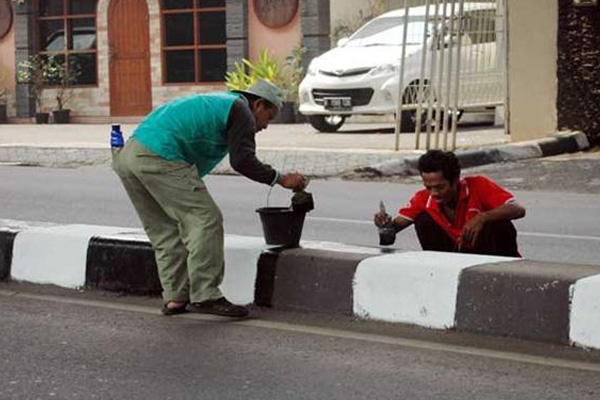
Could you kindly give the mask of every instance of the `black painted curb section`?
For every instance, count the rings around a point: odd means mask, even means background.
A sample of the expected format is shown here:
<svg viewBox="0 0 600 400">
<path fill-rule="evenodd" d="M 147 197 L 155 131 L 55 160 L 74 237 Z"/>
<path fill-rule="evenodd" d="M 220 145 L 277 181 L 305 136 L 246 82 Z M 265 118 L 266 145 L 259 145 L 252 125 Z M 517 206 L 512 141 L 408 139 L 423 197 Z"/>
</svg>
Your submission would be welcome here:
<svg viewBox="0 0 600 400">
<path fill-rule="evenodd" d="M 264 306 L 271 307 L 275 281 L 277 262 L 281 249 L 270 249 L 262 252 L 257 263 L 257 272 L 255 284 L 254 303 L 259 306 Z"/>
<path fill-rule="evenodd" d="M 600 274 L 600 266 L 570 265 L 566 268 L 564 264 L 520 260 L 512 262 L 482 265 L 465 269 L 460 276 L 457 296 L 456 317 L 456 330 L 554 342 L 569 343 L 569 314 L 570 300 L 569 287 L 579 279 L 589 276 Z"/>
<path fill-rule="evenodd" d="M 575 136 L 571 135 L 572 136 L 559 136 L 552 138 L 544 139 L 539 141 L 538 144 L 542 152 L 543 157 L 559 155 L 565 153 L 572 153 L 580 151 L 579 145 Z"/>
<path fill-rule="evenodd" d="M 358 263 L 372 255 L 308 249 L 291 249 L 281 251 L 277 257 L 274 253 L 260 256 L 258 278 L 264 285 L 256 296 L 261 305 L 266 305 L 268 299 L 268 305 L 281 309 L 307 311 L 329 314 L 353 315 L 353 280 Z M 267 282 L 271 278 L 271 291 L 267 290 Z M 271 273 L 271 277 L 265 277 L 265 272 Z"/>
<path fill-rule="evenodd" d="M 16 232 L 8 231 L 0 231 L 0 281 L 7 280 L 10 276 L 11 267 L 13 250 L 13 245 Z"/>
<path fill-rule="evenodd" d="M 484 165 L 495 163 L 502 161 L 502 157 L 500 153 L 497 149 L 486 149 L 482 150 L 470 150 L 458 152 L 457 151 L 456 155 L 459 160 L 461 168 L 467 168 Z"/>
<path fill-rule="evenodd" d="M 101 238 L 93 237 L 89 243 L 87 256 L 86 275 L 86 287 L 134 294 L 151 295 L 160 294 L 162 290 L 158 277 L 154 254 L 150 244 L 146 242 Z"/>
</svg>

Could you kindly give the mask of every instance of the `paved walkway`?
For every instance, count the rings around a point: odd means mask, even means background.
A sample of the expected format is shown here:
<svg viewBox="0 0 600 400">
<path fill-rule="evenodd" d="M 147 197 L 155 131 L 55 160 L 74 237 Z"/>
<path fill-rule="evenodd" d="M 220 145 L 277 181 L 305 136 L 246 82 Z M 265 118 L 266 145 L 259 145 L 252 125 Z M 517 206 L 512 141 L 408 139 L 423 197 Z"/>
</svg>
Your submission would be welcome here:
<svg viewBox="0 0 600 400">
<path fill-rule="evenodd" d="M 401 134 L 400 139 L 400 152 L 393 151 L 395 139 L 393 124 L 348 124 L 338 133 L 318 133 L 308 124 L 274 124 L 257 136 L 257 151 L 259 158 L 279 169 L 286 170 L 300 170 L 310 175 L 325 176 L 335 175 L 352 168 L 376 164 L 396 159 L 400 156 L 413 155 L 422 151 L 415 151 L 415 134 Z M 108 164 L 110 159 L 109 146 L 110 124 L 28 125 L 23 123 L 12 125 L 0 125 L 0 162 L 62 167 L 82 165 Z M 501 127 L 462 124 L 457 136 L 457 148 L 462 149 L 486 147 L 510 142 Z M 135 125 L 125 123 L 121 128 L 127 137 L 134 129 Z M 217 172 L 229 172 L 229 166 L 226 161 L 217 168 Z M 421 149 L 424 148 L 426 137 L 421 135 Z M 433 144 L 435 140 L 432 134 L 431 140 Z"/>
</svg>

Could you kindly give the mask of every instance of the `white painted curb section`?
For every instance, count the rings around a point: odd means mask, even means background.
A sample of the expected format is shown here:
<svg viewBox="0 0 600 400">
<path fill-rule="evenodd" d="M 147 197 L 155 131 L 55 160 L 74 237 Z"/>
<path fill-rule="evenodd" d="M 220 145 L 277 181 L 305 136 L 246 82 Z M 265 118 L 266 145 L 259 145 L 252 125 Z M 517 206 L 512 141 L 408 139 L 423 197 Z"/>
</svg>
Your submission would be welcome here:
<svg viewBox="0 0 600 400">
<path fill-rule="evenodd" d="M 506 257 L 498 257 L 424 251 L 399 253 L 369 258 L 361 261 L 357 267 L 353 283 L 354 287 L 353 310 L 356 315 L 364 318 L 413 324 L 431 328 L 446 329 L 454 326 L 457 294 L 460 274 L 463 269 L 473 266 L 490 263 L 510 261 L 515 259 Z"/>
<path fill-rule="evenodd" d="M 229 301 L 239 304 L 251 304 L 254 300 L 255 285 L 257 270 L 258 260 L 262 252 L 267 247 L 263 238 L 232 235 L 225 235 L 225 271 L 224 278 L 221 288 L 224 295 Z"/>
<path fill-rule="evenodd" d="M 86 266 L 89 239 L 93 236 L 110 235 L 122 232 L 125 228 L 87 225 L 64 225 L 51 227 L 36 227 L 23 230 L 16 235 L 13 248 L 13 257 L 11 271 L 12 279 L 43 284 L 51 284 L 71 288 L 81 287 L 85 284 Z"/>
<path fill-rule="evenodd" d="M 572 295 L 570 313 L 570 329 L 569 336 L 571 341 L 576 344 L 586 347 L 600 348 L 600 275 L 596 275 L 578 280 L 571 287 Z"/>
</svg>

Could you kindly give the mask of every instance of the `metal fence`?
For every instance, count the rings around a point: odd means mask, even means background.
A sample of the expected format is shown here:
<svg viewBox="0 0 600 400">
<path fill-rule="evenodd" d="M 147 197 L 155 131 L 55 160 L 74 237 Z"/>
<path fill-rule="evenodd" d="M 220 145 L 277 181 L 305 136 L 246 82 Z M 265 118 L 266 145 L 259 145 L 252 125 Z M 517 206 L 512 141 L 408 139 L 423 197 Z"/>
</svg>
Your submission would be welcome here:
<svg viewBox="0 0 600 400">
<path fill-rule="evenodd" d="M 409 127 L 415 130 L 415 148 L 420 149 L 424 143 L 425 149 L 438 148 L 455 150 L 456 146 L 457 123 L 463 111 L 481 107 L 493 107 L 503 105 L 505 100 L 505 59 L 504 0 L 494 0 L 486 2 L 435 0 L 425 0 L 425 6 L 411 7 L 408 0 L 404 4 L 402 53 L 400 57 L 398 96 L 396 119 L 396 134 L 395 149 L 399 148 L 399 133 Z"/>
</svg>

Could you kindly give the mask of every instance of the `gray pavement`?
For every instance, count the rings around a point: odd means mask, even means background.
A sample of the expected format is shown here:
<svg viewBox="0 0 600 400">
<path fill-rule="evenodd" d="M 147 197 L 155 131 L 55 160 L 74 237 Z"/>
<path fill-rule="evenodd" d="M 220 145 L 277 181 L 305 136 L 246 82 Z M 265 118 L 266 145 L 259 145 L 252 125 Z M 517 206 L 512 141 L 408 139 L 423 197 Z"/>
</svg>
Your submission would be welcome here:
<svg viewBox="0 0 600 400">
<path fill-rule="evenodd" d="M 571 162 L 551 161 L 553 168 L 541 174 L 538 167 L 542 160 L 533 160 L 516 169 L 513 164 L 494 164 L 495 169 L 485 173 L 510 188 L 527 210 L 527 217 L 515 222 L 518 230 L 520 251 L 527 259 L 570 263 L 600 265 L 600 224 L 591 216 L 600 215 L 599 190 L 591 193 L 594 172 L 600 177 L 600 167 L 590 170 L 584 169 L 588 164 L 568 175 L 562 181 L 568 182 L 567 190 L 541 183 L 540 178 L 549 175 L 559 175 L 561 171 L 570 169 Z M 65 224 L 87 224 L 141 228 L 135 212 L 115 174 L 106 166 L 83 167 L 75 169 L 8 167 L 0 167 L 1 197 L 0 218 L 27 221 L 41 221 Z M 314 179 L 308 187 L 315 199 L 315 209 L 307 215 L 302 234 L 304 240 L 335 242 L 363 246 L 378 246 L 378 235 L 371 220 L 380 200 L 384 201 L 390 212 L 394 212 L 406 202 L 414 192 L 422 187 L 422 182 L 415 180 L 408 184 L 398 184 L 396 179 L 389 182 L 372 180 L 364 181 L 329 179 Z M 268 205 L 275 206 L 289 206 L 291 193 L 277 186 L 270 192 L 268 186 L 258 184 L 239 176 L 211 175 L 204 180 L 223 213 L 225 233 L 261 237 L 263 233 L 260 221 L 255 209 Z M 414 229 L 410 228 L 398 235 L 394 248 L 404 250 L 420 250 Z M 515 185 L 516 178 L 522 178 L 527 190 Z M 464 174 L 473 173 L 469 168 Z M 599 165 L 600 156 L 594 162 Z M 552 188 L 560 189 L 553 194 Z"/>
<path fill-rule="evenodd" d="M 297 313 L 276 314 L 268 309 L 252 310 L 256 318 L 237 322 L 198 315 L 168 318 L 158 315 L 159 300 L 116 296 L 104 293 L 40 291 L 0 283 L 0 357 L 2 361 L 0 399 L 145 399 L 398 399 L 597 399 L 599 394 L 597 354 L 577 349 L 516 340 L 427 330 L 411 327 L 352 321 L 348 318 L 320 317 Z"/>
<path fill-rule="evenodd" d="M 395 140 L 392 123 L 356 123 L 345 125 L 341 131 L 333 134 L 316 132 L 309 124 L 273 124 L 266 130 L 257 134 L 257 153 L 260 159 L 284 171 L 298 170 L 313 176 L 332 176 L 355 168 L 395 161 L 402 157 L 408 157 L 420 154 L 423 150 L 415 150 L 415 134 L 402 133 L 400 137 L 400 151 L 393 151 Z M 26 124 L 0 125 L 0 163 L 8 163 L 60 167 L 70 167 L 82 165 L 107 165 L 110 161 L 109 140 L 110 124 L 33 125 Z M 509 143 L 511 139 L 504 134 L 503 127 L 463 123 L 457 136 L 457 149 L 469 149 L 494 146 Z M 221 173 L 231 172 L 228 162 L 224 161 L 214 172 Z M 126 137 L 134 130 L 135 124 L 126 124 L 121 127 Z M 421 139 L 422 148 L 426 140 L 424 134 Z"/>
</svg>

